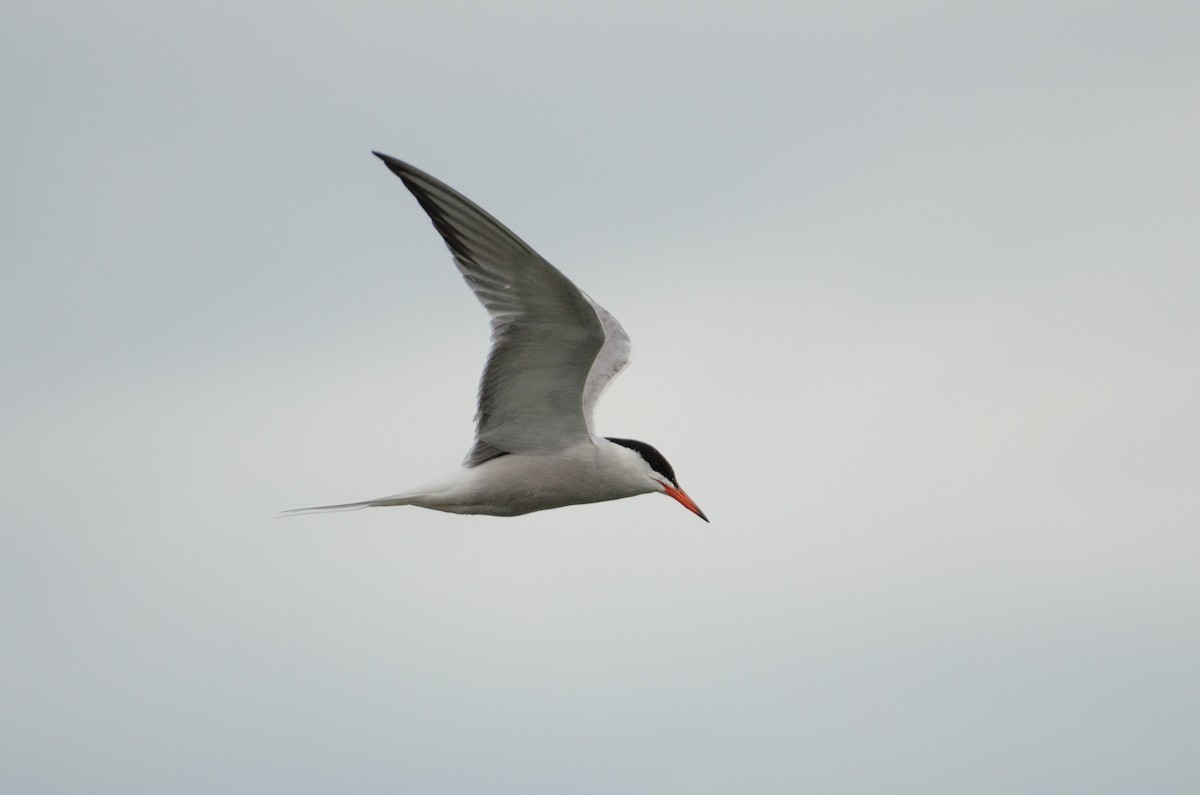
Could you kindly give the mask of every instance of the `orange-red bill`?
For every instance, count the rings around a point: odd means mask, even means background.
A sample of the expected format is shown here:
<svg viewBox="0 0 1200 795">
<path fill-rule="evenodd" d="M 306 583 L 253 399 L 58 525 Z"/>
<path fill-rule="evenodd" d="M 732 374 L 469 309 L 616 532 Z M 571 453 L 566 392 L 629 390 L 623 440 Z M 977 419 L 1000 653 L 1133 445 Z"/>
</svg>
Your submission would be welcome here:
<svg viewBox="0 0 1200 795">
<path fill-rule="evenodd" d="M 686 508 L 708 523 L 709 521 L 703 512 L 695 502 L 681 489 L 676 488 L 669 483 L 664 482 L 663 484 L 666 494 L 675 499 Z"/>
</svg>

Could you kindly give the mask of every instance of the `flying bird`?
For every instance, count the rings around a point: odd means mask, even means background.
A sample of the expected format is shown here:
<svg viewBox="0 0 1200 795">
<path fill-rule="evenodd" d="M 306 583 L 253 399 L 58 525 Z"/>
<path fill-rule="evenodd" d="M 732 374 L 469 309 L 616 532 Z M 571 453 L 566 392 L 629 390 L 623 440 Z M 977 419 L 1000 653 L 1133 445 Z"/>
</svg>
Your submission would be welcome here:
<svg viewBox="0 0 1200 795">
<path fill-rule="evenodd" d="M 630 338 L 615 318 L 489 213 L 444 183 L 400 160 L 374 152 L 414 195 L 447 245 L 461 274 L 490 317 L 492 342 L 479 387 L 475 439 L 460 469 L 451 476 L 418 489 L 376 499 L 287 511 L 293 513 L 351 510 L 369 507 L 411 505 L 452 513 L 514 516 L 558 507 L 612 500 L 655 492 L 668 495 L 707 522 L 705 514 L 681 488 L 672 465 L 655 447 L 638 440 L 598 436 L 594 426 L 595 407 L 608 385 L 631 361 Z"/>
</svg>

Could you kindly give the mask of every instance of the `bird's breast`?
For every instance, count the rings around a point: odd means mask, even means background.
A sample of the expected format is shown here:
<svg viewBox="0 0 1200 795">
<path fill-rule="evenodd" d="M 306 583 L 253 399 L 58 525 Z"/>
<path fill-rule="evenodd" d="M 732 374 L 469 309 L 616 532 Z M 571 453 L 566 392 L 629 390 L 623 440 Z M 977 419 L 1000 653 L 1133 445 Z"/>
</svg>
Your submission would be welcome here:
<svg viewBox="0 0 1200 795">
<path fill-rule="evenodd" d="M 429 506 L 457 512 L 509 516 L 571 505 L 619 499 L 650 491 L 615 462 L 608 460 L 601 448 L 589 441 L 564 450 L 541 454 L 508 454 L 488 461 L 464 472 L 465 477 L 454 489 L 444 495 L 444 506 Z"/>
</svg>

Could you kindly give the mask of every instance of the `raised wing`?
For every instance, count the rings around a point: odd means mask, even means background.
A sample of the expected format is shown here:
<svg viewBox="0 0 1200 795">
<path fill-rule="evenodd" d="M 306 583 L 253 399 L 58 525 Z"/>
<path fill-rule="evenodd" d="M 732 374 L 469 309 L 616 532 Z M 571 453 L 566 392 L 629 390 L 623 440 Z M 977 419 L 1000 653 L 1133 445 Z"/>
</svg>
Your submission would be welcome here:
<svg viewBox="0 0 1200 795">
<path fill-rule="evenodd" d="M 614 316 L 585 294 L 601 323 L 605 336 L 604 344 L 595 359 L 586 382 L 583 397 L 583 412 L 589 431 L 595 436 L 594 419 L 595 406 L 609 385 L 632 361 L 632 351 L 630 338 Z"/>
<path fill-rule="evenodd" d="M 442 182 L 397 159 L 375 152 L 412 192 L 445 241 L 461 274 L 491 317 L 492 343 L 479 388 L 475 442 L 464 463 L 469 467 L 506 453 L 550 452 L 589 438 L 591 410 L 599 395 L 628 359 L 628 339 L 613 318 L 592 302 L 560 272 L 487 212 Z M 605 333 L 617 329 L 608 375 L 589 377 L 598 354 L 609 351 Z"/>
</svg>

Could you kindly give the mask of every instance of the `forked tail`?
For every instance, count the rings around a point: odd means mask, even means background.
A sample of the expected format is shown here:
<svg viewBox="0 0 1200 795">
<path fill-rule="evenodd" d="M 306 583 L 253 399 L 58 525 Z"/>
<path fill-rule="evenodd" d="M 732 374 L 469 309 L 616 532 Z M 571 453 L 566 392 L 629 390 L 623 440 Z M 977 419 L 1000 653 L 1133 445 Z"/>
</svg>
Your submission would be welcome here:
<svg viewBox="0 0 1200 795">
<path fill-rule="evenodd" d="M 369 507 L 397 506 L 412 504 L 421 498 L 422 494 L 403 494 L 357 502 L 319 506 L 287 510 L 281 512 L 280 516 L 290 516 L 310 514 L 358 510 Z"/>
</svg>

